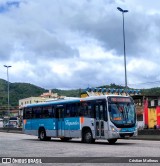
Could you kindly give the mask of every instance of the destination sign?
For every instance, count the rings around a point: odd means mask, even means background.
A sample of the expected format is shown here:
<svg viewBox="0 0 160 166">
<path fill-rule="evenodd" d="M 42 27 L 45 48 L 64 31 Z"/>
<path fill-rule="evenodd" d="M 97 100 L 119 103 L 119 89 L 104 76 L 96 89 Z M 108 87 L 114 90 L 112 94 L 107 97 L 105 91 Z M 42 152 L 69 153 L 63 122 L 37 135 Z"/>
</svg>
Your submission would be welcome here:
<svg viewBox="0 0 160 166">
<path fill-rule="evenodd" d="M 131 99 L 130 98 L 116 97 L 111 97 L 110 100 L 112 102 L 131 102 Z"/>
</svg>

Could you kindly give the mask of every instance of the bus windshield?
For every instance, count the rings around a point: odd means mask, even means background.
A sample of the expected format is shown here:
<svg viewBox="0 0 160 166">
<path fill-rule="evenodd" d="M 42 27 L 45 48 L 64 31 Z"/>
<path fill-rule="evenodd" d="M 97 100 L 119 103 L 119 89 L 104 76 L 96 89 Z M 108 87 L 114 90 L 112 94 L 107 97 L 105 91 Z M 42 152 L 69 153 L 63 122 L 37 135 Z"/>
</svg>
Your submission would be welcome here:
<svg viewBox="0 0 160 166">
<path fill-rule="evenodd" d="M 118 98 L 113 100 L 113 97 L 110 101 L 109 99 L 109 109 L 110 119 L 114 125 L 115 124 L 118 127 L 128 127 L 126 126 L 130 127 L 134 126 L 136 122 L 136 116 L 135 111 L 134 104 L 131 100 L 130 98 Z"/>
</svg>

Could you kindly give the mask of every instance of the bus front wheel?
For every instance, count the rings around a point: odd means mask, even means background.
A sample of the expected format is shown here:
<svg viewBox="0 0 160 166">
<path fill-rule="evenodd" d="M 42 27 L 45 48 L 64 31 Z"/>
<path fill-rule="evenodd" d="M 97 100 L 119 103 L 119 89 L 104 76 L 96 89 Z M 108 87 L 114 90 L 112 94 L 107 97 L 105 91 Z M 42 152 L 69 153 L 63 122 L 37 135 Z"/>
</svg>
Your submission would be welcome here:
<svg viewBox="0 0 160 166">
<path fill-rule="evenodd" d="M 85 143 L 94 143 L 95 142 L 95 138 L 94 140 L 92 134 L 90 130 L 86 130 L 83 135 L 83 137 L 82 141 Z"/>
<path fill-rule="evenodd" d="M 109 144 L 113 144 L 118 140 L 116 139 L 112 139 L 108 140 Z"/>
</svg>

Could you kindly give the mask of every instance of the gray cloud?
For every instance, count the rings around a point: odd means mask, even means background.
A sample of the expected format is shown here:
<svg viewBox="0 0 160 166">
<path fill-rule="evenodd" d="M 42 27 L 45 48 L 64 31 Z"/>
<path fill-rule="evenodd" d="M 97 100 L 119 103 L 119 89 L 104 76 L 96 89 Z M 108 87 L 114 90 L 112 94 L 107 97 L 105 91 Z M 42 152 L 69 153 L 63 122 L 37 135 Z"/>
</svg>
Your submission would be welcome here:
<svg viewBox="0 0 160 166">
<path fill-rule="evenodd" d="M 96 86 L 113 83 L 124 85 L 124 73 L 123 50 L 122 23 L 122 14 L 117 10 L 117 6 L 130 10 L 125 15 L 126 48 L 127 62 L 127 67 L 128 85 L 139 86 L 135 83 L 147 82 L 151 80 L 158 80 L 160 71 L 158 67 L 160 58 L 160 51 L 159 47 L 160 37 L 160 15 L 158 6 L 160 2 L 156 1 L 154 4 L 147 0 L 139 2 L 138 0 L 124 1 L 126 0 L 97 0 L 93 1 L 89 0 L 80 0 L 82 1 L 73 0 L 65 1 L 61 0 L 47 1 L 39 0 L 32 0 L 30 1 L 21 1 L 24 3 L 18 3 L 18 7 L 14 5 L 8 10 L 0 11 L 0 54 L 1 66 L 5 63 L 13 66 L 10 70 L 11 80 L 18 82 L 20 81 L 33 83 L 40 86 L 50 88 L 84 88 L 89 85 Z M 7 78 L 4 73 L 2 78 Z M 3 2 L 8 2 L 4 0 Z"/>
<path fill-rule="evenodd" d="M 122 17 L 120 12 L 116 10 L 117 5 L 116 4 L 109 6 L 108 4 L 108 11 L 105 6 L 98 7 L 93 9 L 91 4 L 86 4 L 85 8 L 92 9 L 90 10 L 85 10 L 82 8 L 78 8 L 71 19 L 69 20 L 70 26 L 74 31 L 78 31 L 87 36 L 97 39 L 102 45 L 106 50 L 110 50 L 114 49 L 117 53 L 117 55 L 123 55 L 123 46 Z M 126 50 L 129 56 L 144 56 L 144 54 L 152 54 L 152 49 L 146 51 L 146 43 L 153 42 L 157 43 L 157 39 L 159 38 L 160 30 L 155 27 L 159 27 L 159 23 L 160 15 L 146 15 L 146 13 L 141 13 L 135 10 L 134 9 L 134 14 L 131 8 L 129 13 L 125 14 L 125 28 L 126 46 Z M 151 35 L 156 33 L 156 35 Z"/>
</svg>

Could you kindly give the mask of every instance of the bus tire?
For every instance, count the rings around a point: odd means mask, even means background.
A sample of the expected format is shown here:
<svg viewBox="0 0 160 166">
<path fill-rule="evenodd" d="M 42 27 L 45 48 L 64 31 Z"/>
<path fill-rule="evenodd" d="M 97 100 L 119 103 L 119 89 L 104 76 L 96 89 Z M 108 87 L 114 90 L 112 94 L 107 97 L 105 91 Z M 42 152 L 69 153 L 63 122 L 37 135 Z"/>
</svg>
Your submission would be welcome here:
<svg viewBox="0 0 160 166">
<path fill-rule="evenodd" d="M 44 141 L 47 140 L 45 129 L 44 130 L 43 128 L 39 130 L 39 139 L 40 141 Z"/>
<path fill-rule="evenodd" d="M 116 139 L 110 139 L 108 140 L 109 144 L 116 144 L 114 143 L 118 140 Z"/>
<path fill-rule="evenodd" d="M 94 140 L 91 132 L 91 130 L 87 129 L 85 132 L 84 130 L 83 137 L 82 141 L 85 143 L 94 143 L 95 142 L 95 138 Z"/>
</svg>

